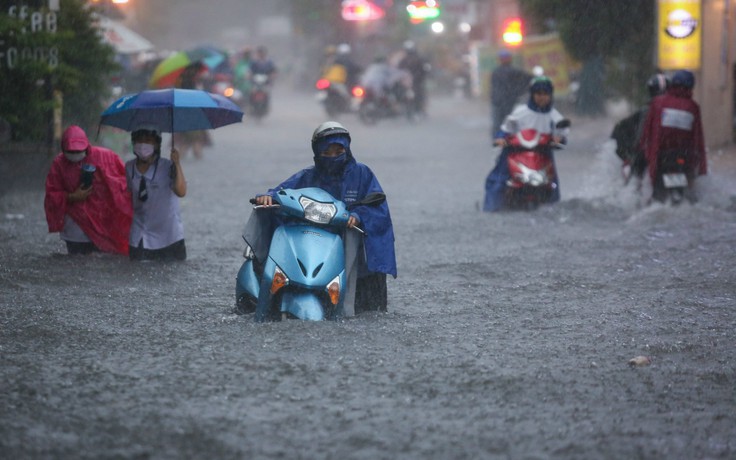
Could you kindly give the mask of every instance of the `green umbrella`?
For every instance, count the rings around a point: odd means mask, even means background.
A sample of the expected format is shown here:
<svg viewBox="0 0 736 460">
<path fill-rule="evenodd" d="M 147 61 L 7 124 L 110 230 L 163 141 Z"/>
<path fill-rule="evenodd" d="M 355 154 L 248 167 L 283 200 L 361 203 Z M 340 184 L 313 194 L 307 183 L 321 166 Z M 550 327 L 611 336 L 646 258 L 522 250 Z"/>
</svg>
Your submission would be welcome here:
<svg viewBox="0 0 736 460">
<path fill-rule="evenodd" d="M 214 48 L 208 47 L 201 47 L 192 50 L 176 52 L 159 63 L 155 69 L 149 81 L 150 88 L 161 88 L 174 87 L 182 72 L 188 67 L 196 64 L 200 64 L 212 70 L 226 60 L 225 53 Z"/>
</svg>

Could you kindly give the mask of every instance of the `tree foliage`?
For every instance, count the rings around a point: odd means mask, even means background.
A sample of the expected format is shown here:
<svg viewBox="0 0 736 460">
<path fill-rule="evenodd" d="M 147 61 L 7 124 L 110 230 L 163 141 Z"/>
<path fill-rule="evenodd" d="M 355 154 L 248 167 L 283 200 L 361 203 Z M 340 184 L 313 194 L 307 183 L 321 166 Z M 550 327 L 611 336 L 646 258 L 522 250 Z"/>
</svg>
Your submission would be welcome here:
<svg viewBox="0 0 736 460">
<path fill-rule="evenodd" d="M 343 22 L 341 15 L 341 9 L 339 3 L 333 0 L 289 0 L 289 5 L 291 9 L 291 18 L 297 29 L 304 36 L 325 35 L 334 42 L 339 40 L 340 30 L 340 26 Z"/>
<path fill-rule="evenodd" d="M 7 55 L 0 68 L 0 117 L 11 124 L 14 140 L 36 141 L 45 139 L 51 122 L 50 113 L 54 106 L 53 92 L 61 93 L 63 102 L 62 111 L 62 121 L 64 125 L 77 124 L 88 130 L 96 128 L 99 117 L 109 97 L 109 78 L 118 68 L 114 58 L 114 49 L 102 42 L 94 21 L 93 13 L 82 0 L 61 0 L 55 31 L 44 30 L 28 34 L 28 22 L 8 15 L 7 10 L 0 13 L 0 38 L 4 50 L 12 49 L 19 50 L 13 66 L 8 66 Z M 43 55 L 43 59 L 33 58 Z"/>
<path fill-rule="evenodd" d="M 580 81 L 583 94 L 620 95 L 637 102 L 645 98 L 645 81 L 654 70 L 655 18 L 655 0 L 519 0 L 526 16 L 533 18 L 534 26 L 539 30 L 557 30 L 569 54 L 584 63 L 583 77 L 586 70 L 590 70 L 589 79 Z M 607 91 L 594 85 L 605 85 Z"/>
</svg>

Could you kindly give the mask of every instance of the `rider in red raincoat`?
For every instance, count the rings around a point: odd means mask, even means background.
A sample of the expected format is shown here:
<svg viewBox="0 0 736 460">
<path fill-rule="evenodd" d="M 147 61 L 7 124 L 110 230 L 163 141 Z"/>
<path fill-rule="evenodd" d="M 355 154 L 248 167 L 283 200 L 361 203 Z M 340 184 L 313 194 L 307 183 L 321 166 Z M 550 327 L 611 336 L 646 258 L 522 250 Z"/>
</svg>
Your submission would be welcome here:
<svg viewBox="0 0 736 460">
<path fill-rule="evenodd" d="M 133 216 L 132 201 L 127 186 L 124 164 L 116 153 L 108 149 L 90 145 L 84 130 L 77 126 L 71 126 L 64 131 L 61 142 L 62 153 L 58 154 L 54 159 L 46 180 L 44 208 L 50 233 L 61 232 L 61 236 L 66 242 L 70 253 L 87 252 L 72 249 L 85 246 L 105 252 L 128 254 L 128 237 Z M 82 164 L 92 164 L 95 168 L 91 187 L 84 189 L 80 184 Z"/>
<path fill-rule="evenodd" d="M 703 132 L 699 106 L 692 98 L 692 89 L 694 85 L 694 75 L 688 71 L 677 71 L 673 76 L 670 86 L 664 94 L 653 99 L 645 123 L 639 147 L 644 151 L 651 180 L 654 185 L 657 176 L 658 156 L 668 151 L 684 151 L 686 155 L 686 175 L 691 186 L 696 175 L 705 175 L 707 171 L 707 166 Z"/>
</svg>

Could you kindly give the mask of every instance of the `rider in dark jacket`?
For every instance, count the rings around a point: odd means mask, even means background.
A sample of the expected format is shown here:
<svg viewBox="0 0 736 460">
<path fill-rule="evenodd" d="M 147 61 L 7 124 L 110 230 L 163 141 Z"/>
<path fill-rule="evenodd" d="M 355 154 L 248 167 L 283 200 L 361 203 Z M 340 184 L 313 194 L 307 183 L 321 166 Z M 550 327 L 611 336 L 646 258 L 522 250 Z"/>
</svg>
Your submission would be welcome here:
<svg viewBox="0 0 736 460">
<path fill-rule="evenodd" d="M 518 99 L 526 92 L 533 77 L 532 75 L 512 65 L 512 56 L 510 52 L 506 50 L 501 50 L 498 56 L 499 62 L 499 66 L 492 72 L 490 82 L 491 112 L 492 124 L 491 136 L 495 137 L 505 119 L 511 112 L 516 104 Z"/>
<path fill-rule="evenodd" d="M 414 112 L 420 115 L 426 115 L 426 105 L 427 101 L 426 86 L 426 80 L 430 72 L 431 66 L 418 52 L 414 41 L 406 41 L 404 44 L 405 55 L 398 64 L 398 68 L 406 71 L 411 75 L 412 87 L 414 94 Z"/>
<path fill-rule="evenodd" d="M 277 72 L 277 69 L 273 61 L 269 58 L 267 49 L 263 46 L 258 46 L 256 50 L 255 56 L 250 63 L 250 75 L 263 74 L 268 75 L 268 83 L 272 84 Z"/>
<path fill-rule="evenodd" d="M 384 193 L 376 177 L 369 167 L 356 161 L 350 148 L 351 139 L 348 130 L 337 122 L 329 121 L 322 124 L 314 131 L 311 144 L 314 157 L 314 166 L 299 171 L 274 188 L 256 198 L 256 202 L 261 205 L 270 205 L 276 193 L 284 188 L 295 189 L 309 187 L 318 187 L 347 204 L 360 200 L 372 193 Z M 387 202 L 374 206 L 358 206 L 353 209 L 347 227 L 360 226 L 365 232 L 364 242 L 365 260 L 358 272 L 355 306 L 355 311 L 368 310 L 387 311 L 386 274 L 397 277 L 397 271 L 394 246 L 394 236 L 392 222 Z"/>
<path fill-rule="evenodd" d="M 668 86 L 669 82 L 664 74 L 656 74 L 649 79 L 647 84 L 650 100 L 633 114 L 618 122 L 610 135 L 616 142 L 616 153 L 623 162 L 623 173 L 626 184 L 633 175 L 637 180 L 637 188 L 641 188 L 641 182 L 647 165 L 643 150 L 639 148 L 639 144 L 650 105 L 654 98 L 664 93 Z"/>
</svg>

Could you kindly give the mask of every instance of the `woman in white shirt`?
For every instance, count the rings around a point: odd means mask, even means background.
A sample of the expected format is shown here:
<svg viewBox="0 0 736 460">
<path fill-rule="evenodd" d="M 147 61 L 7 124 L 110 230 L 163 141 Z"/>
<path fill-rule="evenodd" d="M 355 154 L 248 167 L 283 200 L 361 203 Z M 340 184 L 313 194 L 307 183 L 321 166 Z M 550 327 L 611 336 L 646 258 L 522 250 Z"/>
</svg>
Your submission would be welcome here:
<svg viewBox="0 0 736 460">
<path fill-rule="evenodd" d="M 132 132 L 131 137 L 136 158 L 126 163 L 126 172 L 128 187 L 132 194 L 134 213 L 130 234 L 130 260 L 186 260 L 186 251 L 183 227 L 179 206 L 179 198 L 186 195 L 186 182 L 180 162 L 180 154 L 176 149 L 172 149 L 169 160 L 161 157 L 161 132 L 154 126 L 142 126 Z"/>
</svg>

